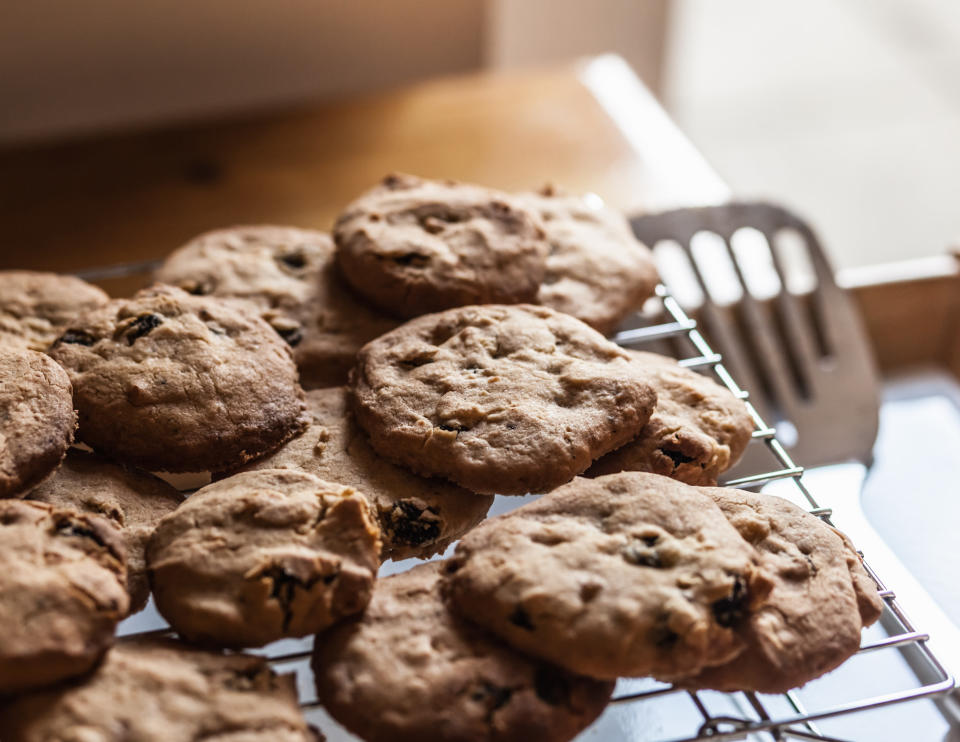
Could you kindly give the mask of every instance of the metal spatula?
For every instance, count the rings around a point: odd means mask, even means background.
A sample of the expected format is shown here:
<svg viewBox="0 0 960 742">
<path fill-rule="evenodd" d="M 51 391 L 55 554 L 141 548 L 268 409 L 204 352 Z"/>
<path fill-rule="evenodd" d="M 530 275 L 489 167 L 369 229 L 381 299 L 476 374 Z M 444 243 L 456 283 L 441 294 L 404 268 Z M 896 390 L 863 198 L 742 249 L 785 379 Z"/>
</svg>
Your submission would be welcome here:
<svg viewBox="0 0 960 742">
<path fill-rule="evenodd" d="M 632 227 L 640 239 L 655 249 L 667 283 L 682 303 L 685 292 L 694 297 L 687 307 L 714 348 L 720 352 L 729 371 L 750 393 L 751 401 L 765 420 L 776 423 L 795 461 L 806 467 L 852 459 L 868 463 L 877 433 L 880 385 L 865 332 L 849 297 L 836 283 L 832 270 L 814 233 L 805 222 L 779 206 L 758 202 L 673 210 L 632 219 Z M 686 292 L 677 284 L 684 281 L 690 284 Z"/>
</svg>

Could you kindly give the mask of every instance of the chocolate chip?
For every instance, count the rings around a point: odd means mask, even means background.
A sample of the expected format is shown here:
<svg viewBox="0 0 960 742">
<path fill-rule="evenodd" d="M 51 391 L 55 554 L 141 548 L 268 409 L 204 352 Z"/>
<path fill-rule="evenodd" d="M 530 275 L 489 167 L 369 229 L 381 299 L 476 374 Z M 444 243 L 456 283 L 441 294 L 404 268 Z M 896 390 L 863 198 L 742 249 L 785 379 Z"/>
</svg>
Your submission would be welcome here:
<svg viewBox="0 0 960 742">
<path fill-rule="evenodd" d="M 96 342 L 96 338 L 88 332 L 81 330 L 76 330 L 70 329 L 63 333 L 54 343 L 54 347 L 63 343 L 73 344 L 77 344 L 85 346 L 91 346 Z"/>
<path fill-rule="evenodd" d="M 438 519 L 423 518 L 425 512 L 436 516 L 436 511 L 430 508 L 423 509 L 408 500 L 402 500 L 394 503 L 387 516 L 388 528 L 392 535 L 395 543 L 411 546 L 418 546 L 436 541 L 440 536 L 440 524 Z"/>
<path fill-rule="evenodd" d="M 417 253 L 411 252 L 400 255 L 390 257 L 391 260 L 401 266 L 408 266 L 416 268 L 422 268 L 427 266 L 429 262 L 429 257 Z"/>
<path fill-rule="evenodd" d="M 303 269 L 306 265 L 306 259 L 302 252 L 294 252 L 277 256 L 277 260 L 287 266 L 294 269 Z"/>
<path fill-rule="evenodd" d="M 548 665 L 541 664 L 536 668 L 534 676 L 534 689 L 537 696 L 546 703 L 552 706 L 560 706 L 569 704 L 570 694 L 570 689 L 567 677 L 561 670 Z"/>
<path fill-rule="evenodd" d="M 513 612 L 508 618 L 510 622 L 519 627 L 532 632 L 535 628 L 529 615 L 522 606 L 518 605 Z"/>
<path fill-rule="evenodd" d="M 94 530 L 68 519 L 64 519 L 56 524 L 57 534 L 62 536 L 71 537 L 78 537 L 90 539 L 102 547 L 107 546 L 100 535 Z"/>
<path fill-rule="evenodd" d="M 696 461 L 695 457 L 688 456 L 680 451 L 671 449 L 661 446 L 660 451 L 672 460 L 675 467 L 685 463 L 690 463 Z"/>
<path fill-rule="evenodd" d="M 128 345 L 132 345 L 137 339 L 146 335 L 158 326 L 163 323 L 163 317 L 157 314 L 151 313 L 137 316 L 124 330 L 124 334 L 127 340 Z"/>
<path fill-rule="evenodd" d="M 747 589 L 741 578 L 737 576 L 730 595 L 714 602 L 712 606 L 713 615 L 718 624 L 727 628 L 731 628 L 744 616 L 747 599 Z"/>
<path fill-rule="evenodd" d="M 272 586 L 270 597 L 278 601 L 284 614 L 283 623 L 283 631 L 287 630 L 292 619 L 292 605 L 297 587 L 309 587 L 309 585 L 279 566 L 273 566 L 263 572 L 262 576 L 272 581 Z"/>
<path fill-rule="evenodd" d="M 295 347 L 303 340 L 303 335 L 300 327 L 279 329 L 275 328 L 279 335 L 287 342 L 290 347 Z"/>
<path fill-rule="evenodd" d="M 643 566 L 658 568 L 663 566 L 659 553 L 647 546 L 645 541 L 645 547 L 638 544 L 630 544 L 624 547 L 622 554 L 625 560 L 632 564 Z"/>
</svg>

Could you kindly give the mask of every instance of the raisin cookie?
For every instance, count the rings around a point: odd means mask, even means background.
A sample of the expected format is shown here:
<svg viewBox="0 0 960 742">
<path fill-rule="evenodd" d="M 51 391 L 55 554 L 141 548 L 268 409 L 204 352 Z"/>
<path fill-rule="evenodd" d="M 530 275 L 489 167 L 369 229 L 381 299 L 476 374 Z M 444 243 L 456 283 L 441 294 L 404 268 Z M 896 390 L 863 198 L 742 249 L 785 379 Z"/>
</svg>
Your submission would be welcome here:
<svg viewBox="0 0 960 742">
<path fill-rule="evenodd" d="M 175 472 L 218 470 L 233 467 L 272 450 L 303 429 L 307 422 L 304 398 L 289 348 L 249 305 L 232 300 L 192 296 L 177 288 L 158 286 L 142 291 L 129 300 L 117 300 L 74 321 L 53 345 L 49 354 L 66 368 L 73 384 L 74 401 L 79 413 L 79 438 L 97 451 L 145 469 Z"/>
<path fill-rule="evenodd" d="M 168 742 L 253 742 L 258 739 L 273 742 L 319 742 L 323 738 L 308 726 L 298 706 L 294 675 L 276 675 L 263 658 L 239 654 L 223 654 L 195 649 L 169 639 L 131 639 L 119 641 L 93 673 L 81 682 L 24 695 L 0 708 L 0 737 L 6 742 L 125 742 L 154 740 Z"/>
<path fill-rule="evenodd" d="M 588 477 L 624 471 L 643 471 L 657 473 L 694 485 L 716 485 L 718 476 L 737 463 L 750 441 L 754 428 L 754 422 L 745 404 L 727 389 L 706 376 L 682 367 L 673 359 L 658 354 L 628 350 L 632 357 L 650 371 L 657 393 L 657 404 L 652 416 L 636 439 L 595 462 L 587 472 Z"/>
<path fill-rule="evenodd" d="M 479 186 L 449 181 L 430 181 L 407 175 L 393 175 L 349 205 L 334 226 L 338 260 L 347 279 L 359 293 L 388 313 L 407 318 L 462 305 L 534 301 L 545 272 L 549 247 L 538 218 L 513 196 Z"/>
<path fill-rule="evenodd" d="M 71 384 L 67 374 L 46 355 L 19 347 L 7 346 L 0 349 L 0 498 L 20 495 L 47 477 L 58 465 L 72 442 L 76 425 L 76 414 L 73 407 Z"/>
<path fill-rule="evenodd" d="M 364 433 L 359 429 L 347 407 L 346 390 L 342 387 L 307 391 L 307 405 L 313 419 L 306 431 L 286 444 L 273 454 L 248 465 L 246 469 L 288 468 L 305 471 L 326 480 L 354 487 L 369 500 L 378 517 L 383 543 L 383 557 L 398 559 L 413 557 L 425 558 L 443 551 L 449 544 L 483 519 L 493 502 L 492 496 L 474 494 L 441 479 L 420 477 L 380 457 L 371 447 Z"/>
<path fill-rule="evenodd" d="M 88 671 L 112 643 L 116 624 L 127 613 L 129 600 L 125 587 L 126 576 L 121 535 L 106 520 L 38 503 L 19 500 L 0 500 L 0 691 L 0 695 L 44 686 Z"/>
<path fill-rule="evenodd" d="M 722 690 L 779 693 L 800 686 L 840 665 L 860 647 L 861 629 L 877 621 L 883 608 L 876 585 L 866 572 L 855 549 L 844 536 L 815 516 L 782 498 L 722 488 L 704 488 L 700 490 L 712 498 L 737 531 L 760 553 L 762 566 L 773 578 L 772 592 L 739 628 L 746 649 L 729 663 L 706 669 L 699 674 L 680 682 L 684 686 Z"/>
<path fill-rule="evenodd" d="M 345 284 L 336 264 L 332 239 L 326 233 L 280 226 L 240 226 L 202 234 L 168 256 L 155 277 L 160 282 L 178 286 L 192 294 L 238 297 L 255 302 L 264 317 L 292 348 L 304 387 L 311 388 L 344 384 L 357 351 L 363 344 L 396 326 L 397 322 L 375 311 L 357 299 Z"/>
<path fill-rule="evenodd" d="M 109 297 L 104 291 L 76 277 L 52 273 L 12 270 L 0 272 L 0 342 L 18 345 L 40 351 L 45 351 L 60 333 L 63 327 L 75 316 L 104 305 L 109 301 Z"/>
<path fill-rule="evenodd" d="M 201 488 L 159 524 L 148 546 L 148 570 L 158 610 L 182 636 L 190 641 L 226 647 L 257 647 L 285 637 L 299 637 L 319 631 L 343 617 L 361 611 L 368 603 L 379 563 L 380 539 L 367 499 L 350 488 L 326 482 L 304 472 L 289 470 L 263 470 L 243 473 Z"/>
<path fill-rule="evenodd" d="M 176 509 L 183 499 L 179 492 L 157 477 L 76 449 L 70 451 L 56 473 L 29 493 L 28 499 L 47 503 L 53 506 L 101 516 L 110 520 L 123 536 L 127 559 L 127 586 L 130 597 L 130 612 L 139 611 L 146 605 L 150 591 L 145 562 L 145 550 L 148 539 L 161 519 Z"/>
<path fill-rule="evenodd" d="M 691 487 L 657 475 L 629 471 L 595 479 L 577 479 L 534 502 L 482 524 L 461 539 L 447 567 L 446 589 L 455 609 L 519 649 L 594 678 L 653 675 L 667 680 L 691 675 L 705 667 L 733 659 L 744 647 L 737 629 L 770 589 L 769 579 L 759 567 L 757 554 L 727 521 L 710 497 Z"/>
<path fill-rule="evenodd" d="M 639 309 L 654 292 L 658 281 L 658 274 L 650 249 L 637 240 L 623 215 L 604 205 L 599 197 L 592 194 L 581 196 L 565 195 L 548 186 L 538 193 L 520 195 L 522 202 L 539 215 L 550 246 L 545 275 L 535 302 L 577 317 L 607 336 L 631 313 Z"/>
<path fill-rule="evenodd" d="M 545 307 L 490 305 L 460 308 L 418 318 L 364 346 L 352 375 L 352 404 L 357 418 L 377 452 L 425 476 L 442 476 L 478 493 L 520 494 L 548 490 L 584 471 L 595 459 L 635 438 L 651 415 L 657 398 L 644 370 L 626 352 L 577 319 Z"/>
<path fill-rule="evenodd" d="M 449 614 L 438 589 L 443 563 L 434 561 L 379 581 L 365 614 L 316 637 L 313 664 L 319 699 L 335 719 L 368 742 L 481 742 L 525 742 L 529 740 L 569 740 L 601 714 L 611 695 L 614 683 L 581 677 L 516 652 L 478 628 Z"/>
</svg>

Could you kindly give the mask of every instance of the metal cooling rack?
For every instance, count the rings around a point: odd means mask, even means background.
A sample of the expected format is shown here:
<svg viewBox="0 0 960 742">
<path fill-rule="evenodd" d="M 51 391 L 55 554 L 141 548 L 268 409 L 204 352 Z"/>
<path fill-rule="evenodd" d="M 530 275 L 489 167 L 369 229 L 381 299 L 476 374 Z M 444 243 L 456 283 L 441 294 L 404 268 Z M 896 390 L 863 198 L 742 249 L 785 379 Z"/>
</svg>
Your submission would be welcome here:
<svg viewBox="0 0 960 742">
<path fill-rule="evenodd" d="M 844 740 L 823 733 L 815 722 L 843 715 L 949 694 L 956 683 L 927 644 L 930 637 L 909 619 L 894 593 L 864 561 L 886 607 L 882 619 L 889 636 L 863 643 L 856 656 L 895 651 L 902 653 L 917 680 L 914 686 L 840 702 L 822 703 L 809 707 L 794 690 L 778 696 L 747 693 L 724 694 L 712 691 L 686 691 L 650 681 L 642 690 L 623 689 L 621 681 L 610 705 L 616 707 L 628 704 L 670 704 L 671 714 L 681 708 L 690 721 L 690 734 L 651 738 L 663 742 L 720 742 L 730 740 L 817 740 L 840 742 Z M 755 424 L 752 445 L 764 445 L 773 457 L 773 468 L 723 482 L 724 486 L 755 488 L 780 480 L 792 481 L 798 503 L 805 503 L 809 511 L 831 525 L 831 509 L 820 504 L 801 482 L 803 468 L 795 464 L 776 436 L 776 430 L 766 424 L 750 401 L 749 396 L 736 382 L 686 312 L 662 284 L 656 294 L 663 308 L 657 322 L 619 333 L 613 340 L 630 347 L 670 341 L 681 366 L 713 373 L 732 392 L 746 403 Z M 296 673 L 302 708 L 308 712 L 323 708 L 315 698 L 309 664 L 310 640 L 285 640 L 255 652 L 267 657 L 271 664 Z M 78 272 L 82 278 L 93 281 L 149 275 L 160 260 Z M 123 632 L 127 635 L 162 635 L 171 633 L 169 627 Z"/>
</svg>

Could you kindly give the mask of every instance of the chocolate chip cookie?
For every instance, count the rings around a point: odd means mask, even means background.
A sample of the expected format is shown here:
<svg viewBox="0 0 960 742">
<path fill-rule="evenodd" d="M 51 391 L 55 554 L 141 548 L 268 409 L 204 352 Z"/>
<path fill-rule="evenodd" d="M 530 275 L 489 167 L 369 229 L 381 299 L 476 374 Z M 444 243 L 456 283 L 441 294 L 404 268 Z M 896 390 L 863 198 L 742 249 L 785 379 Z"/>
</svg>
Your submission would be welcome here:
<svg viewBox="0 0 960 742">
<path fill-rule="evenodd" d="M 44 479 L 56 468 L 72 442 L 76 425 L 76 414 L 73 407 L 71 385 L 67 374 L 47 356 L 24 348 L 9 346 L 0 349 L 0 498 L 22 494 Z"/>
<path fill-rule="evenodd" d="M 629 471 L 595 479 L 577 479 L 534 502 L 482 524 L 461 539 L 447 567 L 446 587 L 452 606 L 466 619 L 477 622 L 520 650 L 596 678 L 653 675 L 667 680 L 695 673 L 705 667 L 731 660 L 744 648 L 737 628 L 770 590 L 769 580 L 760 568 L 757 554 L 728 522 L 710 497 L 691 487 L 657 475 Z"/>
<path fill-rule="evenodd" d="M 40 351 L 46 351 L 65 325 L 75 316 L 104 305 L 109 301 L 109 296 L 100 289 L 76 277 L 51 273 L 15 270 L 0 271 L 0 342 L 18 345 Z"/>
<path fill-rule="evenodd" d="M 443 476 L 474 492 L 509 494 L 544 491 L 565 482 L 586 469 L 593 460 L 635 438 L 651 415 L 657 397 L 643 368 L 623 350 L 580 321 L 545 307 L 492 305 L 459 308 L 413 320 L 364 346 L 352 375 L 352 407 L 376 452 L 425 476 Z"/>
<path fill-rule="evenodd" d="M 351 488 L 326 482 L 308 473 L 289 470 L 265 470 L 242 473 L 199 489 L 179 509 L 161 521 L 149 543 L 147 555 L 150 578 L 158 610 L 182 636 L 190 641 L 225 647 L 257 647 L 284 637 L 299 637 L 319 631 L 343 617 L 361 611 L 368 602 L 379 563 L 380 542 L 376 523 L 366 499 Z"/>
<path fill-rule="evenodd" d="M 87 672 L 112 643 L 116 624 L 127 612 L 129 601 L 125 587 L 126 576 L 121 535 L 106 520 L 38 503 L 19 500 L 0 500 L 0 683 L 0 696 L 43 686 Z"/>
<path fill-rule="evenodd" d="M 654 292 L 658 281 L 658 274 L 650 249 L 637 240 L 623 215 L 604 205 L 599 197 L 592 194 L 581 196 L 562 194 L 550 186 L 537 193 L 520 195 L 521 202 L 539 215 L 550 246 L 545 275 L 535 302 L 577 317 L 604 334 L 610 334 L 630 313 L 639 309 Z"/>
<path fill-rule="evenodd" d="M 288 442 L 276 452 L 245 467 L 249 469 L 289 468 L 302 471 L 355 488 L 368 499 L 378 517 L 383 544 L 383 557 L 398 559 L 413 557 L 425 558 L 444 551 L 449 544 L 483 519 L 493 502 L 492 496 L 474 494 L 442 479 L 421 477 L 380 457 L 370 446 L 366 436 L 357 426 L 347 404 L 346 388 L 338 387 L 307 392 L 307 405 L 313 421 L 304 433 Z"/>
<path fill-rule="evenodd" d="M 671 358 L 657 354 L 627 350 L 631 356 L 649 370 L 657 395 L 657 404 L 653 414 L 636 439 L 595 462 L 587 472 L 588 477 L 623 471 L 647 471 L 667 476 L 694 485 L 715 485 L 719 475 L 737 463 L 750 441 L 754 427 L 754 422 L 745 404 L 727 389 L 706 376 L 680 366 Z"/>
<path fill-rule="evenodd" d="M 96 455 L 74 449 L 70 451 L 55 474 L 29 493 L 28 499 L 47 503 L 56 507 L 97 515 L 109 519 L 122 534 L 127 558 L 127 588 L 130 595 L 130 613 L 139 611 L 146 605 L 150 590 L 146 573 L 145 554 L 146 543 L 161 519 L 177 508 L 183 498 L 177 491 L 164 481 L 147 473 L 111 462 Z"/>
<path fill-rule="evenodd" d="M 581 677 L 516 652 L 478 628 L 449 614 L 437 588 L 443 563 L 432 562 L 379 581 L 365 614 L 317 636 L 313 664 L 319 699 L 335 719 L 368 742 L 479 742 L 504 742 L 536 740 L 570 740 L 602 712 L 612 693 L 613 683 Z"/>
<path fill-rule="evenodd" d="M 744 690 L 775 694 L 798 687 L 840 665 L 860 647 L 861 629 L 879 619 L 882 608 L 876 585 L 864 569 L 857 553 L 844 535 L 785 499 L 723 488 L 704 488 L 700 490 L 712 498 L 737 531 L 759 552 L 763 569 L 774 578 L 772 592 L 739 628 L 746 649 L 729 663 L 707 669 L 680 683 L 684 686 L 732 691 Z"/>
<path fill-rule="evenodd" d="M 511 195 L 483 187 L 451 181 L 430 181 L 407 175 L 389 175 L 383 182 L 351 203 L 337 221 L 334 230 L 339 263 L 347 279 L 358 292 L 386 312 L 407 318 L 462 305 L 534 301 L 544 275 L 549 247 L 537 216 Z"/>
<path fill-rule="evenodd" d="M 74 401 L 79 413 L 79 438 L 99 452 L 145 469 L 175 472 L 227 469 L 272 450 L 306 427 L 305 401 L 289 348 L 249 305 L 233 300 L 193 296 L 173 287 L 158 286 L 140 292 L 131 299 L 118 300 L 76 319 L 51 347 L 50 355 L 65 367 L 73 383 Z"/>
<path fill-rule="evenodd" d="M 321 742 L 322 737 L 307 725 L 297 703 L 294 675 L 276 675 L 263 658 L 239 654 L 223 654 L 191 648 L 173 640 L 140 639 L 119 641 L 90 676 L 77 683 L 24 695 L 0 707 L 0 734 L 5 742 L 131 742 L 135 741 L 203 742 Z"/>
<path fill-rule="evenodd" d="M 160 282 L 175 285 L 193 294 L 238 297 L 255 303 L 264 318 L 291 346 L 303 386 L 307 388 L 344 384 L 357 351 L 363 344 L 396 326 L 397 322 L 368 307 L 349 290 L 336 264 L 332 239 L 326 233 L 289 227 L 269 226 L 240 226 L 202 234 L 168 256 L 155 277 Z"/>
</svg>

